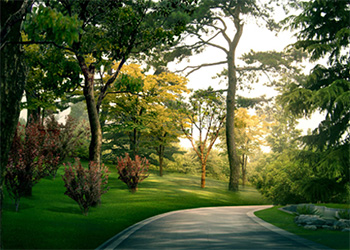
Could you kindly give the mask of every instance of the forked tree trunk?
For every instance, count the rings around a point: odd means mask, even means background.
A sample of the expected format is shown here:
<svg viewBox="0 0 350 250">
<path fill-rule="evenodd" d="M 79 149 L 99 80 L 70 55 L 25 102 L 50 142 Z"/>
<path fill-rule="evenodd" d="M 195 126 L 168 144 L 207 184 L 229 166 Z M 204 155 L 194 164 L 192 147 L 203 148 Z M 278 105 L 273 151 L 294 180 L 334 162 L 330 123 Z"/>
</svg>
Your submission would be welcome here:
<svg viewBox="0 0 350 250">
<path fill-rule="evenodd" d="M 99 164 L 101 163 L 101 154 L 102 138 L 102 134 L 101 127 L 99 119 L 99 112 L 97 108 L 94 93 L 94 81 L 95 67 L 92 63 L 88 68 L 83 57 L 77 54 L 77 57 L 79 64 L 84 76 L 84 81 L 85 81 L 83 90 L 87 108 L 90 126 L 91 132 L 91 139 L 89 149 L 89 160 Z"/>
<path fill-rule="evenodd" d="M 99 164 L 101 163 L 101 155 L 102 137 L 102 133 L 99 118 L 98 112 L 96 108 L 96 105 L 94 95 L 94 85 L 93 80 L 89 79 L 89 84 L 85 85 L 84 90 L 84 94 L 87 106 L 88 113 L 90 126 L 91 130 L 91 139 L 89 149 L 89 160 L 95 162 Z"/>
</svg>

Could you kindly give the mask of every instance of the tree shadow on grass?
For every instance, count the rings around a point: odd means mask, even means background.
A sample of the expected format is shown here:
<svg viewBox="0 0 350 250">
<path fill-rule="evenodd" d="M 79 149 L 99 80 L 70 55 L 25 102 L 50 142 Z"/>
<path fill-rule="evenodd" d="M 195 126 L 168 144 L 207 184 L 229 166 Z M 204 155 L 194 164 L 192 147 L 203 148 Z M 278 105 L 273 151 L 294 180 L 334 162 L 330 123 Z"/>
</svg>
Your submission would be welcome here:
<svg viewBox="0 0 350 250">
<path fill-rule="evenodd" d="M 80 210 L 78 206 L 76 207 L 51 207 L 46 210 L 57 213 L 61 213 L 79 215 L 83 215 L 81 210 Z"/>
</svg>

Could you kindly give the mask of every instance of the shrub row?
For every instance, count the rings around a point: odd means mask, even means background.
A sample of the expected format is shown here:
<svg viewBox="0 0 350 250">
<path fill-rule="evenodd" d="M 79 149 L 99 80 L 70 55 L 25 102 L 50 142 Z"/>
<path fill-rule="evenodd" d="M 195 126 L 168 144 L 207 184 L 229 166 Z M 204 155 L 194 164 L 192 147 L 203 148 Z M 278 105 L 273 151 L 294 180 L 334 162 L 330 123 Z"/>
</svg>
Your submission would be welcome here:
<svg viewBox="0 0 350 250">
<path fill-rule="evenodd" d="M 73 138 L 72 134 L 76 127 L 72 121 L 68 119 L 66 126 L 59 125 L 52 116 L 46 121 L 45 126 L 38 121 L 33 120 L 26 126 L 18 124 L 11 149 L 9 154 L 9 158 L 5 173 L 5 185 L 9 195 L 14 201 L 16 211 L 19 211 L 20 197 L 31 195 L 32 187 L 42 178 L 48 176 L 55 178 L 58 168 L 64 158 L 71 153 L 66 150 L 71 150 L 79 139 Z M 85 169 L 78 158 L 77 158 L 74 164 L 64 164 L 65 168 L 63 178 L 65 184 L 66 190 L 65 194 L 77 202 L 84 215 L 87 215 L 90 207 L 99 204 L 101 195 L 108 191 L 108 169 L 103 165 L 91 162 L 89 163 L 89 167 Z M 118 163 L 117 168 L 119 175 L 119 179 L 126 183 L 131 192 L 136 192 L 139 183 L 148 177 L 149 163 L 146 158 L 142 159 L 137 155 L 133 161 L 127 153 L 124 158 L 118 158 Z M 85 134 L 82 131 L 79 136 Z"/>
</svg>

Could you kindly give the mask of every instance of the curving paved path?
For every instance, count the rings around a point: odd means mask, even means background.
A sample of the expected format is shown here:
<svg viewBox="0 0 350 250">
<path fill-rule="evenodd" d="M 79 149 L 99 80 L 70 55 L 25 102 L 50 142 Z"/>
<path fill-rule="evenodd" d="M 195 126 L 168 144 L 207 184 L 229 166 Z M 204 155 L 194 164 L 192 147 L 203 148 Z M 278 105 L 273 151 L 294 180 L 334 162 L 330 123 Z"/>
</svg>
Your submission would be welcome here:
<svg viewBox="0 0 350 250">
<path fill-rule="evenodd" d="M 267 208 L 272 206 L 238 206 L 234 207 L 217 207 L 192 209 L 176 211 L 159 215 L 145 220 L 130 227 L 109 240 L 96 249 L 169 249 L 173 250 L 184 249 L 256 249 L 330 249 L 326 247 L 304 239 L 276 227 L 261 220 L 253 214 L 255 211 Z"/>
</svg>

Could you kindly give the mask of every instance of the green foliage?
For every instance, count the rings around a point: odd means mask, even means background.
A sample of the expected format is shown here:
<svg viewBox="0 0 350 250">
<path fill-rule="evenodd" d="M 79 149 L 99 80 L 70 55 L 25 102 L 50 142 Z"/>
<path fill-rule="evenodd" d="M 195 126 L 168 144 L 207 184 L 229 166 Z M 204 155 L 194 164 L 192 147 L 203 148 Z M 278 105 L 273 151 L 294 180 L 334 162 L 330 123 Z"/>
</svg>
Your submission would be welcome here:
<svg viewBox="0 0 350 250">
<path fill-rule="evenodd" d="M 305 215 L 319 215 L 319 216 L 321 215 L 317 209 L 314 206 L 308 205 L 299 206 L 301 205 L 297 206 L 297 210 L 296 214 L 300 215 L 304 214 Z"/>
<path fill-rule="evenodd" d="M 343 210 L 339 210 L 337 213 L 337 214 L 336 218 L 339 219 L 343 219 L 350 220 L 350 211 L 349 209 L 345 209 Z"/>
<path fill-rule="evenodd" d="M 280 101 L 286 108 L 294 114 L 307 116 L 317 110 L 325 113 L 325 118 L 313 132 L 313 134 L 303 138 L 306 143 L 321 150 L 335 146 L 349 144 L 350 105 L 348 100 L 350 96 L 350 69 L 348 48 L 350 39 L 350 26 L 348 21 L 350 17 L 349 4 L 345 1 L 334 1 L 330 2 L 325 0 L 317 1 L 301 2 L 302 12 L 297 16 L 293 16 L 289 17 L 290 24 L 291 29 L 301 29 L 296 35 L 299 41 L 294 44 L 294 47 L 303 49 L 310 53 L 311 60 L 316 60 L 324 58 L 328 58 L 328 66 L 316 65 L 312 70 L 306 80 L 300 82 L 291 86 L 287 86 L 280 97 Z"/>
<path fill-rule="evenodd" d="M 66 43 L 68 46 L 72 46 L 73 42 L 78 42 L 79 38 L 79 35 L 82 31 L 82 27 L 83 21 L 79 19 L 78 14 L 76 13 L 70 16 L 66 15 L 55 8 L 51 8 L 50 6 L 45 7 L 42 3 L 37 7 L 33 7 L 31 14 L 30 21 L 25 23 L 24 28 L 31 36 L 29 37 L 35 41 L 43 41 L 44 39 L 48 41 L 54 41 L 58 44 Z M 42 32 L 44 29 L 46 33 L 44 38 L 42 35 Z"/>
</svg>

